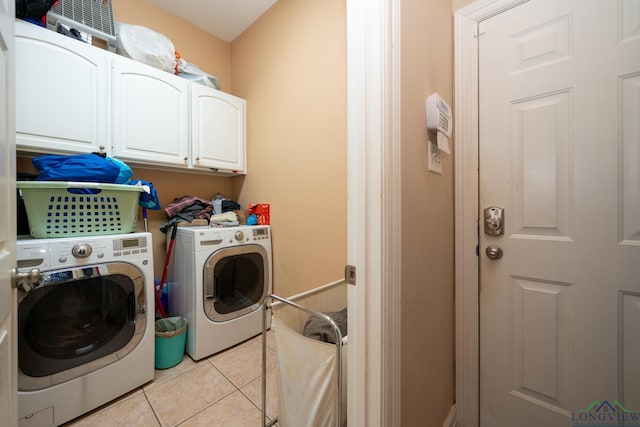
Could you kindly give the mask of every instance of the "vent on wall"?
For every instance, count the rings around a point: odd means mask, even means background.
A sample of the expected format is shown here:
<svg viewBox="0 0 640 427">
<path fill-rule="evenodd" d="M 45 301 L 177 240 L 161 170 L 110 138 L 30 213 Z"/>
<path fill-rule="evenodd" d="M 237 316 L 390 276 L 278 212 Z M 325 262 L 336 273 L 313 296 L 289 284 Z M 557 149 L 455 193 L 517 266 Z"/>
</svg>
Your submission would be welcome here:
<svg viewBox="0 0 640 427">
<path fill-rule="evenodd" d="M 116 46 L 116 41 L 112 2 L 111 0 L 59 0 L 50 10 L 47 15 L 47 27 L 57 32 L 58 25 L 63 25 L 91 35 L 92 39 L 95 38 L 102 40 L 108 49 L 115 52 Z"/>
</svg>

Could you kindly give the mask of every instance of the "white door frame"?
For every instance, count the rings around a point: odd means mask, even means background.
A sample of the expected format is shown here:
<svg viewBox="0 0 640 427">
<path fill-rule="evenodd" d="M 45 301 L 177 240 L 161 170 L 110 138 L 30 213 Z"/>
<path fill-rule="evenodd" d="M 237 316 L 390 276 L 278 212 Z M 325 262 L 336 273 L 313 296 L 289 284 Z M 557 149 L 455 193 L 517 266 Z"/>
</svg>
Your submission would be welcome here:
<svg viewBox="0 0 640 427">
<path fill-rule="evenodd" d="M 0 126 L 0 182 L 2 198 L 7 197 L 0 207 L 0 288 L 0 377 L 0 425 L 4 427 L 18 426 L 18 404 L 17 395 L 18 385 L 17 338 L 17 290 L 12 287 L 12 272 L 16 264 L 16 188 L 15 127 L 15 48 L 14 37 L 15 3 L 7 1 L 0 4 L 0 42 L 4 60 L 0 68 L 0 77 L 3 81 L 0 85 L 0 102 L 4 103 L 4 117 L 0 117 L 4 124 Z"/>
<path fill-rule="evenodd" d="M 349 327 L 353 332 L 349 334 L 348 369 L 348 421 L 350 427 L 400 426 L 400 378 L 400 293 L 401 289 L 400 166 L 400 0 L 347 0 L 348 113 L 348 264 L 357 266 L 356 286 L 349 286 Z"/>
<path fill-rule="evenodd" d="M 479 425 L 479 304 L 478 292 L 479 276 L 477 253 L 479 218 L 478 183 L 478 150 L 479 146 L 478 131 L 478 88 L 479 90 L 477 28 L 479 22 L 528 0 L 479 0 L 456 11 L 454 17 L 455 105 L 455 129 L 457 149 L 454 157 L 455 167 L 455 276 L 456 290 L 455 294 L 456 328 L 456 396 L 457 422 L 459 427 L 473 427 Z"/>
</svg>

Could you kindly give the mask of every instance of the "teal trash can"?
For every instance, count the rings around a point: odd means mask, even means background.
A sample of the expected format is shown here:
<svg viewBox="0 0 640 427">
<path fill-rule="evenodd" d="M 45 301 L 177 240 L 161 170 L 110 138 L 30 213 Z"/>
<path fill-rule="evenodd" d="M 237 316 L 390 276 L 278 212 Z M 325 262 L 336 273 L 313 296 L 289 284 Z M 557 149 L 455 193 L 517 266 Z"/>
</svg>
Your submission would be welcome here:
<svg viewBox="0 0 640 427">
<path fill-rule="evenodd" d="M 186 318 L 178 317 L 170 317 L 161 319 L 155 321 L 155 369 L 165 369 L 170 368 L 180 363 L 184 357 L 188 322 Z"/>
</svg>

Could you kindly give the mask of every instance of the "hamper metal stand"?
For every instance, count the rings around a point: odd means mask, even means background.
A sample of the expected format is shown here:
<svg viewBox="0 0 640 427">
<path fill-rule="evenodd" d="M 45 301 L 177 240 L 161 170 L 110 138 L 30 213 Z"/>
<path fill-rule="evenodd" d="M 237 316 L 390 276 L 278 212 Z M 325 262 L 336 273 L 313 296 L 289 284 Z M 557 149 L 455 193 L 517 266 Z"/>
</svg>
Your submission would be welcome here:
<svg viewBox="0 0 640 427">
<path fill-rule="evenodd" d="M 316 316 L 329 324 L 335 332 L 337 338 L 335 346 L 336 348 L 336 361 L 337 365 L 335 383 L 337 387 L 336 400 L 336 415 L 335 426 L 342 426 L 343 412 L 342 404 L 343 398 L 343 375 L 342 368 L 343 346 L 343 339 L 341 331 L 333 319 L 327 315 L 318 311 L 306 307 L 296 302 L 298 300 L 303 299 L 329 288 L 339 285 L 344 284 L 344 281 L 339 281 L 287 299 L 273 294 L 269 294 L 265 297 L 263 305 L 262 338 L 262 425 L 265 427 L 270 427 L 278 423 L 281 413 L 269 422 L 266 411 L 267 401 L 266 394 L 267 382 L 266 378 L 267 368 L 267 345 L 266 328 L 268 317 L 278 305 L 284 304 L 294 309 L 299 310 L 311 316 Z"/>
</svg>

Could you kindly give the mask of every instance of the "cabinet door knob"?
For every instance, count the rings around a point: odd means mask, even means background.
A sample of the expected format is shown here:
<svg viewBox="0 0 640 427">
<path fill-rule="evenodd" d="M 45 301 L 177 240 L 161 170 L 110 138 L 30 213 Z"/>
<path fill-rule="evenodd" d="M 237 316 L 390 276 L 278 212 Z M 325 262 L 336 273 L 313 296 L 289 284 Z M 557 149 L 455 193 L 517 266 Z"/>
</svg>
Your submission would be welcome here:
<svg viewBox="0 0 640 427">
<path fill-rule="evenodd" d="M 185 156 L 183 160 L 186 162 L 188 159 L 189 158 Z"/>
<path fill-rule="evenodd" d="M 200 161 L 200 158 L 198 157 L 197 156 L 195 160 L 198 162 Z"/>
</svg>

